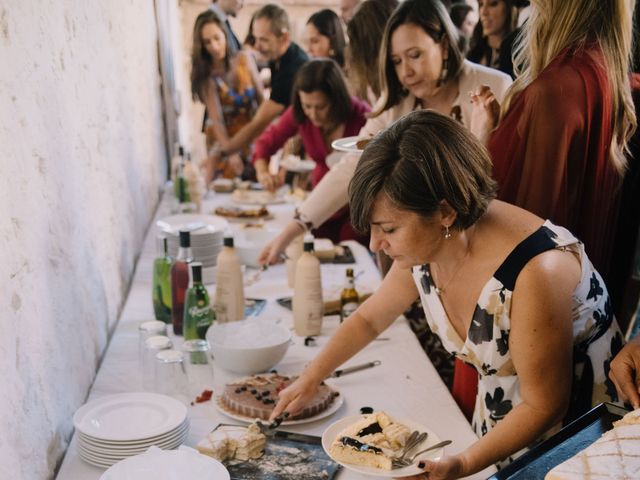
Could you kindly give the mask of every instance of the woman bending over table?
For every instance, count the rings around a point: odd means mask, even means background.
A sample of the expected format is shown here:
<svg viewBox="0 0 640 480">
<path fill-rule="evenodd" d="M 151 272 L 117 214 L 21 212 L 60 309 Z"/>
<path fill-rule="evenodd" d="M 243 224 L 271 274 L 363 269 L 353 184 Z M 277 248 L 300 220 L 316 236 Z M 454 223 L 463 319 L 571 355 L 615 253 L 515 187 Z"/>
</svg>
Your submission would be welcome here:
<svg viewBox="0 0 640 480">
<path fill-rule="evenodd" d="M 355 97 L 350 97 L 340 68 L 336 62 L 330 59 L 314 59 L 305 64 L 296 75 L 292 95 L 292 104 L 282 115 L 277 122 L 266 129 L 254 143 L 254 163 L 258 180 L 266 189 L 273 190 L 282 183 L 282 175 L 271 175 L 268 170 L 269 159 L 293 136 L 299 134 L 306 154 L 315 161 L 315 167 L 311 174 L 311 183 L 314 188 L 329 169 L 325 161 L 327 156 L 331 151 L 331 143 L 336 139 L 357 134 L 366 121 L 366 115 L 369 111 L 367 104 Z M 334 242 L 359 238 L 351 227 L 347 208 L 337 212 L 319 227 L 315 235 L 329 238 Z"/>
<path fill-rule="evenodd" d="M 222 156 L 219 149 L 219 142 L 232 136 L 251 120 L 259 104 L 263 99 L 263 90 L 253 56 L 241 50 L 232 57 L 226 34 L 225 26 L 213 11 L 207 10 L 198 16 L 195 23 L 193 36 L 191 84 L 193 98 L 200 101 L 206 106 L 207 118 L 205 125 L 205 131 L 207 138 L 207 157 L 201 164 L 207 184 L 215 177 L 233 178 L 242 175 L 249 162 L 250 149 L 246 147 L 237 154 Z M 246 176 L 251 176 L 247 171 Z"/>
<path fill-rule="evenodd" d="M 511 78 L 501 72 L 464 60 L 458 46 L 458 34 L 441 0 L 406 0 L 399 5 L 389 19 L 384 33 L 379 62 L 382 95 L 377 108 L 359 133 L 361 138 L 370 138 L 408 112 L 420 109 L 431 109 L 452 117 L 465 125 L 470 125 L 472 109 L 468 93 L 482 85 L 492 85 L 491 89 L 499 96 L 506 91 L 511 82 Z M 273 263 L 277 261 L 281 253 L 294 238 L 302 233 L 305 225 L 314 227 L 321 224 L 335 212 L 347 204 L 347 188 L 358 160 L 359 154 L 347 154 L 332 168 L 298 209 L 298 218 L 287 225 L 281 234 L 261 251 L 260 262 Z"/>
<path fill-rule="evenodd" d="M 504 465 L 529 446 L 558 429 L 567 412 L 585 412 L 594 404 L 615 399 L 615 388 L 606 376 L 612 353 L 623 341 L 612 311 L 606 287 L 586 256 L 582 243 L 566 229 L 512 205 L 496 200 L 496 185 L 491 175 L 491 160 L 479 141 L 457 122 L 430 110 L 409 113 L 367 145 L 349 187 L 350 207 L 355 227 L 370 230 L 372 251 L 382 250 L 395 261 L 377 292 L 365 302 L 341 326 L 323 350 L 295 383 L 281 392 L 273 417 L 285 411 L 295 413 L 310 399 L 320 382 L 339 366 L 383 332 L 419 296 L 429 323 L 450 352 L 474 367 L 481 376 L 472 425 L 480 439 L 461 453 L 425 465 L 429 479 L 451 479 L 473 474 L 494 463 Z"/>
</svg>

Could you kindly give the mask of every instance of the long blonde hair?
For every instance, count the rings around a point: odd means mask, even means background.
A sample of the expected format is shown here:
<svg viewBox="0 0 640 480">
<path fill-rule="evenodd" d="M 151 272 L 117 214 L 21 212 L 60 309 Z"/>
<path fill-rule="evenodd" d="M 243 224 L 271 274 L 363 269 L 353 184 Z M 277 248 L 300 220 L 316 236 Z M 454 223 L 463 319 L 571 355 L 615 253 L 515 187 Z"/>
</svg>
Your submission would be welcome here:
<svg viewBox="0 0 640 480">
<path fill-rule="evenodd" d="M 633 35 L 633 0 L 533 0 L 530 18 L 525 24 L 514 49 L 513 60 L 516 79 L 507 93 L 502 107 L 501 118 L 508 110 L 511 102 L 517 94 L 534 81 L 561 51 L 570 46 L 581 48 L 589 41 L 597 41 L 602 49 L 605 62 L 605 70 L 609 80 L 613 101 L 613 136 L 609 151 L 611 163 L 622 176 L 628 163 L 625 157 L 627 150 L 627 143 L 637 126 L 636 117 L 629 84 L 630 63 Z"/>
</svg>

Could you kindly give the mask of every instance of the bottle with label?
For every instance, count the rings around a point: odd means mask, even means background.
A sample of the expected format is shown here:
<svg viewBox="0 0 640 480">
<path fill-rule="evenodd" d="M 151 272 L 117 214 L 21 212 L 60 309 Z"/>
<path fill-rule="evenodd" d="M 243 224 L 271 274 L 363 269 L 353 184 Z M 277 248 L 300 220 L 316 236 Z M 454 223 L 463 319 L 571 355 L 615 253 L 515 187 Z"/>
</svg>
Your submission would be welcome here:
<svg viewBox="0 0 640 480">
<path fill-rule="evenodd" d="M 292 303 L 295 333 L 300 336 L 308 336 L 319 335 L 321 331 L 324 309 L 322 293 L 321 274 L 320 262 L 313 252 L 314 244 L 313 237 L 305 239 L 302 254 L 298 260 L 296 266 L 294 291 Z"/>
<path fill-rule="evenodd" d="M 183 146 L 178 142 L 174 142 L 174 150 L 173 155 L 171 159 L 171 180 L 175 182 L 178 166 L 183 161 L 184 151 Z"/>
<path fill-rule="evenodd" d="M 285 261 L 287 272 L 288 284 L 290 288 L 294 288 L 295 282 L 295 274 L 297 262 L 303 252 L 303 240 L 304 234 L 300 234 L 299 236 L 295 237 L 285 250 L 286 259 Z"/>
<path fill-rule="evenodd" d="M 191 286 L 186 292 L 184 308 L 184 316 L 183 323 L 185 340 L 205 339 L 206 333 L 213 321 L 213 312 L 210 305 L 208 292 L 202 281 L 202 263 L 198 262 L 191 262 L 192 281 Z"/>
<path fill-rule="evenodd" d="M 157 257 L 154 262 L 153 269 L 153 279 L 152 296 L 155 318 L 166 323 L 172 323 L 171 312 L 172 301 L 171 294 L 171 269 L 173 261 L 168 252 L 168 245 L 166 236 L 162 236 L 163 250 L 163 256 Z"/>
<path fill-rule="evenodd" d="M 346 283 L 344 288 L 341 293 L 340 304 L 341 304 L 340 315 L 340 322 L 344 321 L 347 318 L 359 307 L 359 296 L 357 291 L 355 288 L 354 273 L 352 268 L 346 268 Z"/>
<path fill-rule="evenodd" d="M 174 334 L 178 335 L 182 335 L 183 331 L 184 305 L 186 291 L 189 285 L 189 265 L 193 260 L 190 244 L 190 231 L 180 231 L 180 245 L 176 259 L 171 269 L 172 314 L 172 321 Z"/>
<path fill-rule="evenodd" d="M 177 200 L 179 204 L 183 204 L 191 202 L 187 181 L 184 174 L 184 160 L 182 159 L 178 164 L 176 172 L 176 177 L 174 181 L 174 193 Z"/>
<path fill-rule="evenodd" d="M 214 306 L 216 320 L 220 323 L 224 323 L 244 319 L 244 293 L 243 280 L 240 261 L 234 246 L 234 241 L 232 236 L 226 236 L 224 239 L 224 245 L 217 258 L 216 267 L 216 296 Z"/>
</svg>

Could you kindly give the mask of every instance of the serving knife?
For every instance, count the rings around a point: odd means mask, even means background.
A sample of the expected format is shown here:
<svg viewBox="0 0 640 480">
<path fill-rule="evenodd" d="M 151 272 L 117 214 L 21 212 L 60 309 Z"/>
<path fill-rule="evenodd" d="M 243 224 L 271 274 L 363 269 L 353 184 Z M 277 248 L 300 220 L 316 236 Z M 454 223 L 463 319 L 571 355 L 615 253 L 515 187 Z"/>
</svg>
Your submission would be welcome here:
<svg viewBox="0 0 640 480">
<path fill-rule="evenodd" d="M 352 373 L 377 366 L 381 364 L 381 361 L 376 360 L 371 362 L 341 369 L 335 371 L 326 378 L 336 378 Z"/>
</svg>

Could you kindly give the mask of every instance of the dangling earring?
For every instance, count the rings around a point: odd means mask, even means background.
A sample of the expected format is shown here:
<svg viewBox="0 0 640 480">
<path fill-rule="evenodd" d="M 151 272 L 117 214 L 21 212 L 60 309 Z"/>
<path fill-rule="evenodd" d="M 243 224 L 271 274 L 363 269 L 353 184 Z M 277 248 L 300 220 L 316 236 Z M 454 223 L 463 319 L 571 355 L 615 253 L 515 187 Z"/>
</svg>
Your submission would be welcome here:
<svg viewBox="0 0 640 480">
<path fill-rule="evenodd" d="M 328 53 L 329 53 L 329 57 L 332 58 L 335 54 L 335 53 L 334 49 L 330 49 Z"/>
<path fill-rule="evenodd" d="M 449 239 L 453 236 L 452 235 L 450 231 L 450 227 L 447 225 L 446 224 L 445 229 L 444 238 L 448 240 Z"/>
<path fill-rule="evenodd" d="M 438 78 L 437 85 L 438 87 L 442 86 L 445 82 L 447 78 L 448 74 L 448 58 L 443 58 L 442 66 L 441 71 L 440 77 Z"/>
</svg>

